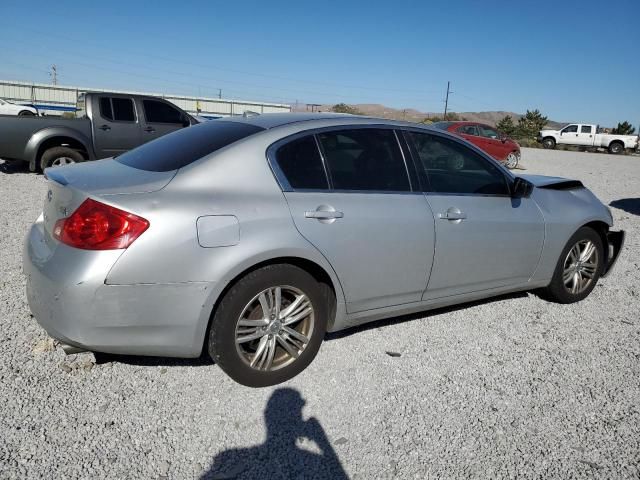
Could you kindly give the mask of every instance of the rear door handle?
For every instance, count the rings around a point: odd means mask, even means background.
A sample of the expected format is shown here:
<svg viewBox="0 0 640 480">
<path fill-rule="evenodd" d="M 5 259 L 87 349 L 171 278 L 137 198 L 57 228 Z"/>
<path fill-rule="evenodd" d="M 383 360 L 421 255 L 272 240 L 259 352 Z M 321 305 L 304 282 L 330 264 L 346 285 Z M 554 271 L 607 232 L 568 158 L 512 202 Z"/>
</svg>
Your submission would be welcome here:
<svg viewBox="0 0 640 480">
<path fill-rule="evenodd" d="M 450 208 L 444 213 L 439 213 L 437 218 L 454 221 L 456 220 L 458 221 L 466 219 L 467 217 L 466 213 L 464 213 L 459 210 L 454 208 Z"/>
<path fill-rule="evenodd" d="M 149 126 L 145 128 L 144 131 L 147 132 L 151 133 L 155 132 L 155 129 L 152 127 Z"/>
<path fill-rule="evenodd" d="M 320 219 L 334 219 L 343 218 L 344 216 L 343 212 L 335 211 L 331 211 L 318 210 L 314 211 L 305 211 L 305 218 Z"/>
<path fill-rule="evenodd" d="M 101 126 L 98 128 L 104 131 L 107 131 L 111 129 L 112 128 L 108 125 L 105 124 Z"/>
</svg>

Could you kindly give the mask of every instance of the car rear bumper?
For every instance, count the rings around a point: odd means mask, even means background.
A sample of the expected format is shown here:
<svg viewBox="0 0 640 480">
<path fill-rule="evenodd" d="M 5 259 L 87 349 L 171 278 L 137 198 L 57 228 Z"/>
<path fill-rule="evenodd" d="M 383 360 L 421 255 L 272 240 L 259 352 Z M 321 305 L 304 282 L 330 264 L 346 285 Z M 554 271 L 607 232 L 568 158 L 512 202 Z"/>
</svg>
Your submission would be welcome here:
<svg viewBox="0 0 640 480">
<path fill-rule="evenodd" d="M 623 247 L 625 238 L 625 231 L 621 230 L 619 231 L 610 231 L 607 233 L 608 253 L 607 257 L 608 259 L 607 263 L 603 272 L 603 277 L 607 275 L 613 268 L 616 262 Z"/>
<path fill-rule="evenodd" d="M 203 343 L 201 330 L 198 326 L 211 289 L 211 284 L 204 282 L 192 282 L 164 284 L 108 285 L 104 283 L 108 272 L 122 254 L 123 250 L 91 251 L 75 249 L 62 244 L 52 247 L 45 240 L 46 233 L 39 222 L 32 226 L 26 240 L 23 255 L 23 269 L 27 279 L 27 297 L 30 308 L 38 323 L 53 337 L 65 343 L 88 350 L 121 354 L 191 357 L 200 355 Z"/>
</svg>

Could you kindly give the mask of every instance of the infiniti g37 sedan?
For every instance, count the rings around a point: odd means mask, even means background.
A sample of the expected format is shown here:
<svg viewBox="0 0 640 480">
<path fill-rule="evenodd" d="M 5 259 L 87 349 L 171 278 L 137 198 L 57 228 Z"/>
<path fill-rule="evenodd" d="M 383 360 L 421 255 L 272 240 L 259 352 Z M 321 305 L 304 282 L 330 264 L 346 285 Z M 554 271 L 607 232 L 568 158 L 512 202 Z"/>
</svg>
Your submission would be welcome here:
<svg viewBox="0 0 640 480">
<path fill-rule="evenodd" d="M 568 304 L 585 298 L 612 266 L 622 246 L 625 233 L 612 231 L 612 213 L 578 181 L 539 176 L 516 176 L 464 139 L 440 130 L 412 124 L 344 115 L 275 114 L 216 120 L 167 135 L 115 158 L 46 170 L 48 185 L 43 212 L 28 233 L 23 254 L 29 304 L 37 321 L 66 348 L 128 354 L 197 357 L 205 350 L 230 377 L 247 386 L 265 386 L 285 381 L 302 371 L 315 357 L 325 334 L 374 320 L 475 300 L 508 292 L 538 289 L 550 300 Z"/>
</svg>

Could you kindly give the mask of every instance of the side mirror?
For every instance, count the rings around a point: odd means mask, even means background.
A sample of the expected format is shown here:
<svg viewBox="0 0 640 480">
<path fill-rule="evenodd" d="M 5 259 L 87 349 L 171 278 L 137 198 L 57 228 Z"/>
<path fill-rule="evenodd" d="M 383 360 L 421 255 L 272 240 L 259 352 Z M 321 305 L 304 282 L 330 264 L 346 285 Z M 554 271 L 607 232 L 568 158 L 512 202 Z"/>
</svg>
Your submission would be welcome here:
<svg viewBox="0 0 640 480">
<path fill-rule="evenodd" d="M 533 188 L 533 184 L 525 179 L 520 177 L 516 177 L 511 187 L 511 196 L 514 198 L 527 198 L 531 195 Z"/>
</svg>

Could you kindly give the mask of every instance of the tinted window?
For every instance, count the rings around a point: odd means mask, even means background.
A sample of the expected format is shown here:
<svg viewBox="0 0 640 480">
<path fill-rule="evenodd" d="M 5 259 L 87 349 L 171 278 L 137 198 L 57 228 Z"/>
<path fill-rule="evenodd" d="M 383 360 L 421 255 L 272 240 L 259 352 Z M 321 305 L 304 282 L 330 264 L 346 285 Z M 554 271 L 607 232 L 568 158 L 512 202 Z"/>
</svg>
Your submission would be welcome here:
<svg viewBox="0 0 640 480">
<path fill-rule="evenodd" d="M 405 191 L 410 191 L 410 186 L 404 161 L 393 130 L 371 129 L 354 129 L 318 134 L 334 189 L 341 190 Z"/>
<path fill-rule="evenodd" d="M 436 122 L 430 125 L 431 126 L 442 130 L 446 130 L 455 122 L 440 121 L 442 122 Z"/>
<path fill-rule="evenodd" d="M 143 100 L 143 104 L 145 112 L 145 117 L 148 123 L 163 123 L 182 124 L 184 120 L 183 113 L 171 106 L 163 102 L 151 100 Z"/>
<path fill-rule="evenodd" d="M 117 121 L 135 121 L 135 116 L 133 102 L 131 99 L 123 98 L 117 98 L 115 97 L 111 99 L 112 103 L 114 119 Z"/>
<path fill-rule="evenodd" d="M 578 131 L 578 126 L 576 125 L 570 125 L 568 126 L 562 130 L 562 133 L 577 133 Z"/>
<path fill-rule="evenodd" d="M 471 149 L 452 140 L 428 134 L 409 132 L 409 138 L 412 140 L 420 161 L 420 166 L 427 177 L 432 192 L 459 194 L 499 194 L 508 195 L 509 191 L 505 177 L 498 167 L 492 161 L 485 159 Z"/>
<path fill-rule="evenodd" d="M 328 189 L 328 183 L 320 155 L 315 141 L 312 135 L 299 139 L 295 140 L 279 148 L 276 155 L 278 165 L 287 179 L 292 188 L 297 189 Z"/>
<path fill-rule="evenodd" d="M 592 126 L 588 125 L 582 125 L 581 128 L 581 133 L 591 133 L 592 131 Z"/>
<path fill-rule="evenodd" d="M 498 132 L 494 129 L 490 127 L 483 125 L 479 125 L 478 127 L 480 135 L 480 136 L 493 139 L 497 139 L 500 137 L 499 136 Z"/>
<path fill-rule="evenodd" d="M 185 166 L 211 153 L 246 137 L 263 130 L 263 128 L 253 125 L 236 122 L 228 122 L 215 120 L 176 131 L 152 141 L 123 154 L 115 159 L 121 163 L 136 168 L 149 171 L 171 171 Z"/>
<path fill-rule="evenodd" d="M 100 98 L 100 113 L 102 117 L 111 120 L 113 120 L 113 116 L 111 104 L 111 101 L 109 97 L 104 97 Z"/>
<path fill-rule="evenodd" d="M 131 122 L 135 121 L 135 115 L 133 101 L 127 98 L 109 97 L 100 97 L 100 112 L 102 117 L 112 121 L 126 121 Z"/>
<path fill-rule="evenodd" d="M 476 136 L 478 136 L 478 132 L 476 126 L 472 125 L 466 125 L 459 127 L 457 130 L 457 132 L 464 134 Z"/>
</svg>

